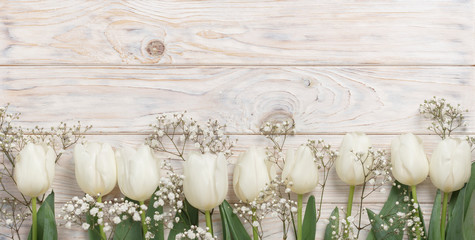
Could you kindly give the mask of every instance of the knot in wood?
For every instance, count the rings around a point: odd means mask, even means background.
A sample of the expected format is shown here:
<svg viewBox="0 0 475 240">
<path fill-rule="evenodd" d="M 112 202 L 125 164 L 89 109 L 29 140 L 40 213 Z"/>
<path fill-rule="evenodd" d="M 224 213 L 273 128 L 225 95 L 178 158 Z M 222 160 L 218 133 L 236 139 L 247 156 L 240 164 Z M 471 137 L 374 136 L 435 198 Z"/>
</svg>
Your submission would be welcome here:
<svg viewBox="0 0 475 240">
<path fill-rule="evenodd" d="M 153 40 L 148 43 L 145 49 L 148 54 L 153 57 L 157 57 L 161 56 L 164 52 L 165 48 L 164 44 L 161 41 L 157 40 Z"/>
</svg>

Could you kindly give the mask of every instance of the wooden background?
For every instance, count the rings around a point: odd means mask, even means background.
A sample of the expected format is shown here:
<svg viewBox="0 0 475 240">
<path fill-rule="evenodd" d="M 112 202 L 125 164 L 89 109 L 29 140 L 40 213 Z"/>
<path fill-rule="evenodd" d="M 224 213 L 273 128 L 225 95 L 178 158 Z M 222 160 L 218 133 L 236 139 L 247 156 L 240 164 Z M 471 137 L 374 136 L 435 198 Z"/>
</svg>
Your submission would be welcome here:
<svg viewBox="0 0 475 240">
<path fill-rule="evenodd" d="M 387 149 L 391 140 L 399 134 L 409 132 L 421 134 L 429 157 L 439 139 L 426 131 L 427 122 L 418 115 L 418 106 L 423 100 L 436 95 L 468 108 L 467 121 L 469 126 L 454 133 L 458 135 L 475 135 L 475 5 L 473 0 L 384 0 L 362 1 L 347 0 L 237 1 L 84 1 L 0 1 L 0 106 L 10 102 L 12 111 L 22 113 L 21 124 L 25 126 L 50 126 L 62 121 L 72 122 L 78 121 L 95 126 L 86 139 L 109 142 L 116 147 L 140 144 L 150 131 L 148 126 L 159 113 L 187 111 L 198 120 L 215 118 L 228 124 L 227 133 L 239 139 L 237 153 L 252 145 L 264 146 L 268 143 L 257 131 L 263 122 L 277 118 L 292 117 L 296 123 L 297 135 L 289 140 L 288 147 L 295 147 L 309 139 L 323 138 L 337 147 L 346 131 L 362 131 L 368 133 L 375 146 Z M 54 189 L 57 194 L 57 209 L 74 196 L 83 194 L 75 182 L 73 161 L 67 153 L 57 167 Z M 346 206 L 348 187 L 332 172 L 324 201 L 322 218 L 327 219 L 334 206 Z M 420 201 L 427 221 L 436 190 L 428 180 L 418 187 Z M 279 220 L 267 219 L 265 226 L 265 239 L 281 239 Z M 86 239 L 86 234 L 77 228 L 70 230 L 59 228 L 60 239 Z M 375 193 L 367 201 L 369 209 L 379 210 L 388 193 Z M 318 223 L 318 237 L 322 237 L 326 221 Z M 230 187 L 229 200 L 235 202 L 236 198 Z M 215 217 L 215 224 L 219 231 L 219 217 Z"/>
</svg>

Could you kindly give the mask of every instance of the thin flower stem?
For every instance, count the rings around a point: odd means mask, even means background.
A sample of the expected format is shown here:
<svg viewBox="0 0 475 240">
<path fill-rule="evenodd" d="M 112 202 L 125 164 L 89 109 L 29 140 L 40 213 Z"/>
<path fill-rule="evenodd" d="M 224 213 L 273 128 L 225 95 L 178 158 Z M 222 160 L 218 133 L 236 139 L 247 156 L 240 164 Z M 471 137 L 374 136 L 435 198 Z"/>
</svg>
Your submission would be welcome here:
<svg viewBox="0 0 475 240">
<path fill-rule="evenodd" d="M 35 196 L 33 199 L 32 197 L 32 240 L 37 240 L 37 204 L 37 200 Z"/>
<path fill-rule="evenodd" d="M 206 223 L 206 224 L 208 228 L 208 232 L 212 234 L 214 236 L 212 224 L 211 219 L 210 212 L 211 211 L 207 210 L 205 211 Z"/>
<path fill-rule="evenodd" d="M 344 235 L 345 235 L 345 238 L 347 238 L 349 237 L 350 223 L 348 220 L 348 217 L 351 216 L 352 205 L 353 203 L 353 199 L 355 188 L 355 187 L 353 184 L 351 187 L 350 185 L 349 198 L 348 196 L 347 210 L 346 214 L 347 230 Z"/>
<path fill-rule="evenodd" d="M 416 212 L 417 216 L 420 217 L 419 211 L 419 207 L 417 206 L 419 206 L 417 198 L 416 190 L 416 186 L 414 185 L 412 186 L 411 187 L 412 193 L 412 197 L 414 201 L 415 202 L 413 203 L 417 205 Z M 420 232 L 420 227 L 416 227 L 416 236 L 417 240 L 419 240 L 421 239 Z"/>
<path fill-rule="evenodd" d="M 443 203 L 441 219 L 441 240 L 445 240 L 445 229 L 446 215 L 447 205 L 448 197 L 448 193 L 445 193 L 444 191 L 443 199 Z"/>
<path fill-rule="evenodd" d="M 298 206 L 297 227 L 298 227 L 297 232 L 297 240 L 302 240 L 302 208 L 303 194 L 298 194 Z"/>
<path fill-rule="evenodd" d="M 254 222 L 258 220 L 257 219 L 255 212 L 256 214 L 256 209 L 254 208 L 252 208 L 252 214 L 253 212 L 252 219 L 252 223 L 251 223 L 253 231 L 253 240 L 259 240 L 259 234 L 257 226 L 254 226 Z"/>
<path fill-rule="evenodd" d="M 147 227 L 145 221 L 145 216 L 146 214 L 144 210 L 142 208 L 141 218 L 142 226 L 143 234 L 143 238 L 144 240 L 146 239 Z M 140 206 L 144 205 L 144 201 L 139 201 Z"/>
<path fill-rule="evenodd" d="M 101 236 L 101 239 L 106 240 L 107 240 L 106 234 L 105 233 L 103 229 L 103 224 L 99 224 L 99 228 Z M 102 203 L 102 196 L 99 196 L 97 199 L 97 203 Z M 102 211 L 102 209 L 99 210 Z"/>
</svg>

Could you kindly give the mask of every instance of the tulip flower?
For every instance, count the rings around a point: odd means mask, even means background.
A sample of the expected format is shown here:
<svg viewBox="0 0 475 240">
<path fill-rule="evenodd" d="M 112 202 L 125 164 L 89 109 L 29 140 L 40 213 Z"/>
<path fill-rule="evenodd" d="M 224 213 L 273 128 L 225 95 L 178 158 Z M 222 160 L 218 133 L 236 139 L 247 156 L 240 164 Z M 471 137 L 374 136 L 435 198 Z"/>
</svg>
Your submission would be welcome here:
<svg viewBox="0 0 475 240">
<path fill-rule="evenodd" d="M 365 182 L 366 178 L 365 173 L 367 174 L 372 164 L 373 159 L 368 155 L 368 151 L 371 146 L 370 139 L 363 133 L 347 133 L 344 138 L 339 149 L 339 154 L 335 162 L 335 166 L 337 174 L 341 180 L 351 186 L 359 185 Z M 359 162 L 357 158 L 357 154 L 362 154 Z"/>
<path fill-rule="evenodd" d="M 212 227 L 211 223 L 210 210 L 222 203 L 227 194 L 228 188 L 227 162 L 223 154 L 216 155 L 209 153 L 202 154 L 198 153 L 193 153 L 189 155 L 184 164 L 184 174 L 185 178 L 183 183 L 184 193 L 186 198 L 191 205 L 205 212 L 207 225 L 212 235 Z"/>
<path fill-rule="evenodd" d="M 363 133 L 355 132 L 353 133 L 347 133 L 344 137 L 339 149 L 339 154 L 335 162 L 335 166 L 337 174 L 341 180 L 350 185 L 350 188 L 348 200 L 346 218 L 350 217 L 355 187 L 355 185 L 363 184 L 368 178 L 370 169 L 373 163 L 373 159 L 368 152 L 371 145 L 371 140 Z"/>
<path fill-rule="evenodd" d="M 433 184 L 443 192 L 443 204 L 441 222 L 441 234 L 442 238 L 445 238 L 445 227 L 446 213 L 448 194 L 451 192 L 461 189 L 468 180 L 469 180 L 471 172 L 471 150 L 468 142 L 457 138 L 447 138 L 440 142 L 432 155 L 430 165 L 430 178 Z"/>
<path fill-rule="evenodd" d="M 414 203 L 418 204 L 416 189 L 416 185 L 420 183 L 426 179 L 429 173 L 429 163 L 423 148 L 423 144 L 421 139 L 411 133 L 408 133 L 400 136 L 392 141 L 391 148 L 392 174 L 400 182 L 411 187 Z M 416 231 L 417 239 L 420 239 L 420 233 L 418 228 Z"/>
<path fill-rule="evenodd" d="M 274 165 L 270 162 L 266 160 L 267 156 L 264 149 L 262 148 L 251 147 L 250 149 L 240 155 L 234 168 L 233 183 L 234 190 L 239 199 L 240 199 L 244 202 L 249 202 L 255 200 L 259 194 L 272 179 L 276 174 Z"/>
<path fill-rule="evenodd" d="M 135 149 L 128 147 L 123 148 L 116 152 L 117 171 L 119 188 L 124 195 L 134 200 L 139 201 L 140 205 L 143 205 L 145 200 L 150 198 L 160 183 L 160 174 L 161 162 L 147 145 L 142 145 L 137 149 Z M 142 211 L 142 219 L 143 237 L 147 232 L 147 227 L 145 221 L 145 211 Z"/>
<path fill-rule="evenodd" d="M 76 144 L 74 150 L 75 172 L 77 182 L 80 188 L 86 193 L 92 196 L 99 196 L 101 197 L 111 192 L 115 186 L 117 181 L 117 173 L 115 156 L 112 147 L 106 143 L 103 144 L 99 143 L 88 143 L 86 144 Z"/>
<path fill-rule="evenodd" d="M 37 144 L 29 143 L 20 151 L 15 160 L 15 164 L 13 176 L 19 190 L 23 194 L 31 197 L 32 201 L 32 219 L 33 223 L 32 232 L 32 239 L 37 239 L 37 214 L 36 205 L 37 197 L 45 193 L 51 186 L 54 176 L 56 155 L 53 148 L 44 144 Z"/>
<path fill-rule="evenodd" d="M 429 173 L 429 163 L 423 148 L 423 144 L 421 139 L 413 134 L 409 133 L 400 136 L 392 141 L 391 148 L 392 174 L 397 180 L 402 183 L 409 186 L 414 186 L 425 180 Z"/>
<path fill-rule="evenodd" d="M 261 148 L 252 147 L 240 155 L 234 169 L 233 183 L 234 191 L 238 197 L 240 199 L 244 202 L 249 202 L 257 199 L 260 193 L 272 179 L 276 174 L 274 164 L 266 160 L 267 156 L 265 150 Z M 256 226 L 252 226 L 254 239 L 258 239 L 258 231 Z M 251 210 L 255 213 L 255 208 Z"/>
<path fill-rule="evenodd" d="M 284 167 L 282 174 L 282 178 L 287 180 L 291 183 L 290 188 L 293 192 L 297 193 L 298 197 L 298 209 L 297 240 L 302 239 L 302 202 L 303 194 L 310 192 L 318 185 L 318 167 L 314 160 L 315 158 L 311 149 L 308 146 L 302 145 L 296 150 L 288 150 Z"/>
</svg>

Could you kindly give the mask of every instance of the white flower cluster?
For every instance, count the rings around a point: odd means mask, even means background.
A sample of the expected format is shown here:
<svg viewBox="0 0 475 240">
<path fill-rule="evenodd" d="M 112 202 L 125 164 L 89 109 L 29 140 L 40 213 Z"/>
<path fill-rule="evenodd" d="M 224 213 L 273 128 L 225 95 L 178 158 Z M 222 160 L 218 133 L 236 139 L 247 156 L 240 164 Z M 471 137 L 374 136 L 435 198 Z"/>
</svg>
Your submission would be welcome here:
<svg viewBox="0 0 475 240">
<path fill-rule="evenodd" d="M 184 176 L 172 172 L 168 174 L 168 177 L 162 177 L 158 189 L 152 197 L 154 202 L 153 207 L 155 209 L 162 207 L 164 212 L 156 211 L 154 213 L 154 223 L 158 225 L 158 222 L 161 221 L 165 227 L 172 229 L 174 224 L 180 220 L 177 216 L 177 213 L 181 213 L 184 206 L 184 201 L 185 197 L 183 191 L 183 182 Z"/>
<path fill-rule="evenodd" d="M 443 139 L 450 135 L 454 130 L 467 124 L 464 121 L 464 117 L 463 113 L 469 111 L 466 109 L 462 109 L 460 104 L 454 106 L 449 103 L 443 98 L 438 98 L 434 96 L 431 100 L 424 100 L 424 103 L 420 105 L 419 112 L 432 121 L 430 127 L 429 125 L 428 130 L 432 131 L 438 135 Z"/>
<path fill-rule="evenodd" d="M 217 239 L 217 237 L 216 236 L 212 236 L 211 233 L 208 232 L 207 229 L 203 229 L 203 228 L 192 225 L 190 229 L 176 235 L 176 239 L 179 240 L 183 239 L 184 240 L 195 240 L 193 239 L 200 240 L 208 240 Z"/>
<path fill-rule="evenodd" d="M 72 201 L 67 202 L 62 208 L 63 215 L 59 215 L 58 218 L 63 220 L 65 228 L 70 228 L 74 224 L 81 226 L 85 230 L 86 230 L 98 227 L 103 224 L 105 232 L 113 232 L 114 227 L 121 222 L 130 218 L 134 221 L 141 221 L 141 215 L 142 211 L 146 211 L 146 206 L 141 206 L 133 202 L 126 200 L 123 198 L 119 199 L 115 198 L 111 201 L 97 202 L 94 198 L 87 194 L 83 198 L 73 197 Z M 93 217 L 97 217 L 97 226 L 91 226 L 87 221 L 86 217 L 87 213 Z"/>
<path fill-rule="evenodd" d="M 30 218 L 31 214 L 28 209 L 28 208 L 19 203 L 13 198 L 5 198 L 0 200 L 0 228 L 10 229 L 12 236 L 16 234 L 19 238 L 19 232 L 17 232 L 17 227 L 22 225 L 24 221 Z"/>
<path fill-rule="evenodd" d="M 285 156 L 283 152 L 283 148 L 286 140 L 289 135 L 293 135 L 295 132 L 295 125 L 293 121 L 289 122 L 290 121 L 284 121 L 282 122 L 265 122 L 260 128 L 260 133 L 272 142 L 272 147 L 268 147 L 267 149 L 268 161 L 275 163 L 282 170 L 285 163 Z"/>
<path fill-rule="evenodd" d="M 234 146 L 236 142 L 224 134 L 225 125 L 221 125 L 217 120 L 210 120 L 203 126 L 201 125 L 194 119 L 187 117 L 185 113 L 175 114 L 165 114 L 161 115 L 156 118 L 156 123 L 151 125 L 153 132 L 146 140 L 147 144 L 153 149 L 160 152 L 165 152 L 184 159 L 184 146 L 188 143 L 193 143 L 196 148 L 203 153 L 209 152 L 214 153 L 223 153 L 226 157 L 230 157 L 232 154 L 231 150 Z M 168 144 L 173 144 L 174 150 L 169 150 Z"/>
<path fill-rule="evenodd" d="M 262 224 L 262 220 L 269 215 L 273 217 L 277 217 L 284 223 L 286 228 L 284 234 L 288 231 L 292 221 L 292 214 L 297 213 L 297 202 L 288 198 L 291 189 L 287 188 L 288 183 L 276 177 L 261 191 L 257 199 L 248 203 L 240 202 L 234 205 L 233 212 L 246 222 L 250 222 L 253 227 L 257 227 L 261 238 L 263 234 Z"/>
</svg>

